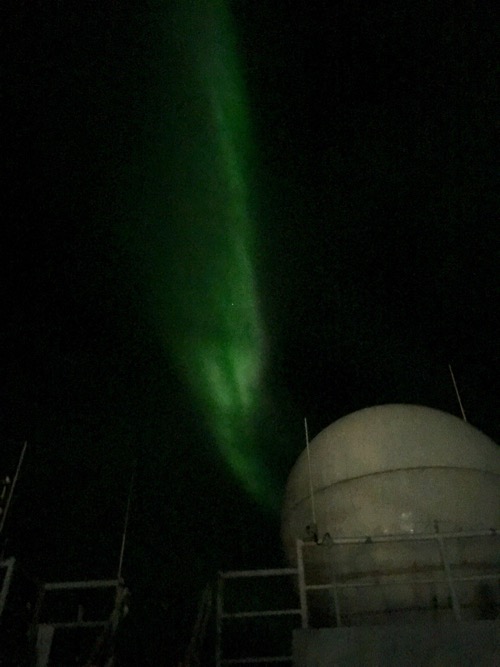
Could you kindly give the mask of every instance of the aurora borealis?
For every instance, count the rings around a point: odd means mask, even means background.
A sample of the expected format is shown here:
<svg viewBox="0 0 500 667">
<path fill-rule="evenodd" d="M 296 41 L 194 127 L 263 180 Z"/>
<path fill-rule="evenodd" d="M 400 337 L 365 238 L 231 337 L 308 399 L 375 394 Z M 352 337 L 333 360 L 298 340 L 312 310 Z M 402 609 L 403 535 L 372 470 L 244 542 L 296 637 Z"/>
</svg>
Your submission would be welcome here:
<svg viewBox="0 0 500 667">
<path fill-rule="evenodd" d="M 282 566 L 278 500 L 291 467 L 304 446 L 303 419 L 307 417 L 311 439 L 331 422 L 361 408 L 386 403 L 415 403 L 459 414 L 447 364 L 452 366 L 469 421 L 498 442 L 498 324 L 494 304 L 498 299 L 498 200 L 496 143 L 498 104 L 496 79 L 498 2 L 442 1 L 391 4 L 388 0 L 291 3 L 245 0 L 164 0 L 25 3 L 6 0 L 3 37 L 5 203 L 4 250 L 0 475 L 12 473 L 23 441 L 29 444 L 10 517 L 7 550 L 34 581 L 115 577 L 131 470 L 137 466 L 123 574 L 133 596 L 121 657 L 125 666 L 179 664 L 189 641 L 200 592 L 218 570 Z"/>
<path fill-rule="evenodd" d="M 199 410 L 204 417 L 220 452 L 245 489 L 261 502 L 269 506 L 275 502 L 274 491 L 256 451 L 256 419 L 264 404 L 266 355 L 264 326 L 259 304 L 258 280 L 254 254 L 258 222 L 255 218 L 257 192 L 252 161 L 253 148 L 249 107 L 239 66 L 236 41 L 225 0 L 205 0 L 201 2 L 178 2 L 174 11 L 176 56 L 183 65 L 171 87 L 176 100 L 176 112 L 169 118 L 176 142 L 166 154 L 171 192 L 164 222 L 177 230 L 171 247 L 157 258 L 161 270 L 162 263 L 170 267 L 165 285 L 156 285 L 159 295 L 159 308 L 165 315 L 159 327 L 166 326 L 165 344 L 184 380 L 188 383 Z M 168 324 L 175 321 L 175 329 Z"/>
</svg>

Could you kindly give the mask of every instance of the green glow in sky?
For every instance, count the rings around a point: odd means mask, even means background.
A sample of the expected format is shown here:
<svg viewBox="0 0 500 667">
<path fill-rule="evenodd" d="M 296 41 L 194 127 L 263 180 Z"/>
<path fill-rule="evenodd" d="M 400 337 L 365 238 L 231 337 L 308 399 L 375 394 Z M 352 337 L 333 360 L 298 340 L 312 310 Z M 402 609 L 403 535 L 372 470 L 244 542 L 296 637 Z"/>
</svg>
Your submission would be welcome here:
<svg viewBox="0 0 500 667">
<path fill-rule="evenodd" d="M 169 220 L 174 241 L 168 260 L 170 267 L 167 290 L 171 289 L 166 338 L 174 358 L 225 460 L 246 490 L 266 506 L 274 505 L 274 491 L 256 451 L 257 422 L 264 401 L 265 339 L 256 283 L 254 251 L 255 220 L 252 215 L 254 205 L 249 168 L 251 164 L 252 142 L 243 82 L 237 61 L 234 34 L 226 4 L 220 0 L 180 0 L 169 30 L 176 54 L 175 113 L 169 119 L 175 136 L 167 152 L 171 171 L 168 184 Z"/>
</svg>

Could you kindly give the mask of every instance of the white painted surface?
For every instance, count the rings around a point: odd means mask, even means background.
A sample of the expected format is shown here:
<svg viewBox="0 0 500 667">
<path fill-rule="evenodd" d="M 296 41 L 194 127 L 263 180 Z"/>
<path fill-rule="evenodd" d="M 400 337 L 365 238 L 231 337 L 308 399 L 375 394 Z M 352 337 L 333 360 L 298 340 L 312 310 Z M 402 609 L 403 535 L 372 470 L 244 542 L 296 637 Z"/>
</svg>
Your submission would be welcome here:
<svg viewBox="0 0 500 667">
<path fill-rule="evenodd" d="M 384 405 L 361 410 L 339 420 L 322 431 L 310 443 L 311 471 L 319 538 L 327 532 L 333 537 L 430 533 L 438 526 L 440 532 L 475 531 L 500 528 L 500 448 L 480 431 L 456 417 L 427 407 L 408 405 Z M 333 559 L 336 574 L 366 580 L 370 573 L 382 571 L 389 576 L 407 571 L 438 572 L 441 564 L 435 545 L 418 543 L 369 546 L 316 552 L 309 564 L 314 576 L 324 579 Z M 295 540 L 307 538 L 306 527 L 312 523 L 307 452 L 303 451 L 290 474 L 283 507 L 282 538 L 290 563 L 295 563 Z M 466 560 L 469 574 L 499 559 L 498 544 L 481 542 L 457 547 L 450 556 L 455 566 Z M 365 609 L 371 609 L 412 604 L 412 592 L 401 588 L 396 592 L 386 588 L 382 597 L 350 594 L 348 604 L 355 607 L 362 598 Z M 430 590 L 415 594 L 413 604 L 428 604 L 432 595 Z M 438 592 L 438 599 L 445 599 L 448 592 L 444 589 Z"/>
</svg>

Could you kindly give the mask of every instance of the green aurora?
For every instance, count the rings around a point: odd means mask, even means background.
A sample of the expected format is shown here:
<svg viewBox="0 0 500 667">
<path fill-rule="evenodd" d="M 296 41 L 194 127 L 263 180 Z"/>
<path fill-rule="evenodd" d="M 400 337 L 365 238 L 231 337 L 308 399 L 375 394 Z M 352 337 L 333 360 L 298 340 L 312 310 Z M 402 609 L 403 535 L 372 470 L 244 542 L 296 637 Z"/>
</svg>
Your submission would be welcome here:
<svg viewBox="0 0 500 667">
<path fill-rule="evenodd" d="M 248 106 L 241 72 L 238 65 L 235 35 L 228 9 L 223 0 L 178 1 L 166 30 L 177 78 L 169 84 L 172 94 L 166 114 L 166 130 L 163 137 L 168 175 L 165 195 L 168 248 L 154 249 L 162 267 L 159 272 L 163 282 L 159 290 L 160 308 L 165 314 L 162 324 L 162 334 L 175 364 L 190 390 L 224 459 L 245 489 L 263 506 L 275 507 L 277 494 L 258 452 L 258 425 L 265 403 L 265 334 L 259 301 L 255 263 L 255 197 L 252 174 L 253 158 Z"/>
</svg>

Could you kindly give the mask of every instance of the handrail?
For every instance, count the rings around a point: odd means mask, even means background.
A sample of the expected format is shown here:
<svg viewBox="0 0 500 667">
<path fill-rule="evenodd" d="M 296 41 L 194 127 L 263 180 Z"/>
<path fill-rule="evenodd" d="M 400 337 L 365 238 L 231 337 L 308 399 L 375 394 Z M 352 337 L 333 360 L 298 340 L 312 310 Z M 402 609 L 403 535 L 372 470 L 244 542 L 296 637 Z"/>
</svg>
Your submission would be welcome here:
<svg viewBox="0 0 500 667">
<path fill-rule="evenodd" d="M 271 663 L 291 663 L 292 659 L 291 655 L 241 657 L 237 658 L 223 658 L 222 651 L 222 623 L 224 619 L 243 619 L 266 618 L 285 616 L 298 616 L 303 617 L 303 606 L 291 608 L 278 609 L 253 610 L 238 612 L 228 612 L 224 610 L 223 599 L 223 593 L 224 581 L 232 579 L 239 579 L 276 577 L 297 575 L 297 568 L 276 568 L 267 570 L 262 569 L 258 570 L 234 571 L 220 572 L 217 593 L 216 616 L 216 667 L 222 667 L 222 665 L 237 665 Z"/>
<path fill-rule="evenodd" d="M 451 604 L 456 621 L 461 621 L 461 608 L 455 585 L 464 582 L 491 580 L 499 579 L 500 573 L 464 574 L 452 570 L 446 550 L 445 544 L 451 540 L 464 540 L 483 537 L 500 537 L 500 532 L 493 528 L 489 530 L 440 533 L 421 533 L 344 537 L 331 537 L 327 535 L 321 542 L 296 540 L 296 551 L 297 567 L 220 572 L 217 599 L 217 619 L 216 666 L 270 662 L 291 662 L 291 656 L 229 658 L 225 660 L 222 656 L 222 619 L 237 619 L 294 615 L 300 615 L 302 628 L 309 628 L 308 591 L 332 590 L 337 627 L 341 627 L 342 619 L 338 590 L 371 587 L 400 586 L 434 584 L 447 585 L 450 592 Z M 306 571 L 307 559 L 304 555 L 304 550 L 312 548 L 329 548 L 348 545 L 371 545 L 381 543 L 421 542 L 426 541 L 435 543 L 439 550 L 442 569 L 437 572 L 435 577 L 395 579 L 384 581 L 337 581 L 332 569 L 330 583 L 306 583 Z M 273 577 L 274 576 L 297 576 L 300 606 L 296 608 L 272 610 L 252 610 L 236 612 L 225 612 L 223 605 L 223 588 L 226 580 Z"/>
<path fill-rule="evenodd" d="M 299 585 L 301 602 L 306 608 L 304 614 L 307 615 L 307 591 L 314 590 L 332 590 L 333 594 L 337 627 L 341 626 L 341 613 L 339 600 L 337 592 L 339 589 L 388 586 L 399 585 L 419 585 L 433 583 L 447 584 L 450 592 L 450 596 L 454 615 L 457 621 L 461 621 L 461 608 L 454 584 L 470 581 L 480 581 L 499 578 L 500 574 L 462 575 L 452 572 L 446 553 L 445 544 L 446 540 L 467 539 L 482 537 L 499 537 L 500 533 L 496 529 L 492 528 L 488 530 L 476 531 L 459 531 L 444 533 L 437 532 L 431 533 L 420 533 L 366 536 L 360 537 L 332 537 L 328 534 L 321 542 L 297 540 L 297 558 L 299 563 L 299 553 L 303 553 L 304 548 L 310 547 L 317 548 L 331 548 L 336 546 L 407 542 L 426 541 L 437 543 L 445 576 L 444 579 L 433 577 L 425 579 L 411 579 L 384 581 L 364 581 L 336 582 L 334 575 L 332 583 L 326 584 L 306 584 L 304 577 L 299 576 Z"/>
</svg>

